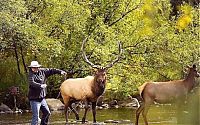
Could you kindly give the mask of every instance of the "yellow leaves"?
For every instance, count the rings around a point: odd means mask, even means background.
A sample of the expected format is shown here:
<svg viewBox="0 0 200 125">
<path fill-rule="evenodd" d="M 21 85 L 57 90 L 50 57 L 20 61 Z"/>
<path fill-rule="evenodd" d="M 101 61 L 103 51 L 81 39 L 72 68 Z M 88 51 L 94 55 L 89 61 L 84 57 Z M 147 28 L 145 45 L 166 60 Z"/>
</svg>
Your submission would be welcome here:
<svg viewBox="0 0 200 125">
<path fill-rule="evenodd" d="M 193 16 L 192 13 L 192 7 L 188 5 L 184 5 L 180 7 L 180 11 L 183 13 L 181 17 L 177 20 L 176 27 L 179 31 L 181 31 L 187 27 L 192 21 Z"/>
<path fill-rule="evenodd" d="M 156 9 L 153 4 L 154 0 L 146 0 L 143 6 L 142 7 L 143 15 L 147 17 L 152 16 L 150 15 L 154 15 Z"/>
<path fill-rule="evenodd" d="M 144 14 L 145 17 L 154 18 L 155 14 L 156 14 L 156 10 L 157 10 L 154 4 L 154 1 L 156 0 L 146 0 L 145 4 L 142 6 L 142 10 Z"/>
<path fill-rule="evenodd" d="M 142 15 L 143 17 L 143 12 L 139 10 L 136 10 L 132 16 L 131 14 L 133 13 L 129 14 L 133 17 L 132 18 L 138 17 L 137 18 L 141 19 Z"/>
<path fill-rule="evenodd" d="M 143 11 L 152 11 L 153 9 L 152 5 L 150 4 L 144 4 L 143 9 L 142 7 Z"/>
<path fill-rule="evenodd" d="M 139 31 L 139 35 L 143 37 L 147 36 L 151 36 L 155 33 L 153 32 L 154 30 L 155 24 L 154 20 L 155 20 L 156 11 L 156 7 L 153 5 L 154 1 L 155 0 L 146 0 L 144 5 L 142 6 L 142 10 L 143 14 L 141 18 L 143 18 L 140 20 L 142 20 L 144 24 L 142 28 Z"/>
<path fill-rule="evenodd" d="M 191 6 L 186 4 L 186 5 L 181 6 L 180 9 L 184 14 L 190 15 L 192 11 L 192 7 Z"/>
<path fill-rule="evenodd" d="M 148 36 L 152 36 L 154 34 L 153 29 L 151 26 L 146 26 L 142 28 L 139 33 L 140 35 L 141 36 L 143 37 Z"/>
<path fill-rule="evenodd" d="M 184 15 L 182 16 L 178 19 L 176 28 L 180 31 L 184 29 L 190 24 L 192 20 L 192 16 L 188 15 Z"/>
</svg>

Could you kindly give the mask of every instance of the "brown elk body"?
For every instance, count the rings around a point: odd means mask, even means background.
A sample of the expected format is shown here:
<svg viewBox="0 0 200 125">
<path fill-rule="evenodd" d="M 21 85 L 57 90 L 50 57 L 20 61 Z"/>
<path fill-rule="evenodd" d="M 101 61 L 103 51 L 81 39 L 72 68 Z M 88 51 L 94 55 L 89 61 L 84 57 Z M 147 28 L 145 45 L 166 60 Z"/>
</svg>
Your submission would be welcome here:
<svg viewBox="0 0 200 125">
<path fill-rule="evenodd" d="M 136 120 L 135 124 L 138 125 L 139 116 L 142 111 L 142 113 L 144 119 L 145 125 L 148 125 L 147 118 L 147 113 L 150 105 L 155 102 L 162 103 L 167 103 L 172 102 L 176 99 L 184 98 L 188 93 L 194 86 L 195 82 L 195 77 L 199 77 L 199 74 L 196 69 L 196 65 L 192 65 L 194 66 L 189 68 L 189 72 L 186 78 L 182 80 L 177 80 L 165 82 L 148 82 L 144 83 L 141 87 L 139 87 L 140 94 L 143 100 L 143 102 L 137 110 L 136 113 Z"/>
<path fill-rule="evenodd" d="M 60 89 L 61 95 L 63 99 L 65 107 L 65 111 L 66 121 L 68 124 L 68 106 L 75 114 L 76 120 L 79 120 L 79 116 L 76 110 L 74 108 L 73 110 L 72 103 L 73 103 L 77 101 L 81 101 L 85 102 L 85 111 L 84 115 L 82 119 L 82 123 L 85 123 L 86 115 L 89 108 L 88 103 L 92 103 L 93 122 L 96 122 L 96 104 L 99 97 L 104 93 L 106 85 L 106 75 L 107 69 L 111 67 L 118 61 L 121 54 L 121 46 L 119 43 L 119 54 L 117 58 L 111 63 L 105 67 L 102 67 L 94 64 L 88 60 L 83 50 L 85 42 L 86 42 L 87 38 L 83 41 L 82 47 L 81 50 L 82 48 L 83 57 L 86 62 L 94 68 L 98 69 L 97 70 L 96 73 L 92 76 L 88 76 L 84 78 L 68 79 L 66 80 L 61 84 Z"/>
</svg>

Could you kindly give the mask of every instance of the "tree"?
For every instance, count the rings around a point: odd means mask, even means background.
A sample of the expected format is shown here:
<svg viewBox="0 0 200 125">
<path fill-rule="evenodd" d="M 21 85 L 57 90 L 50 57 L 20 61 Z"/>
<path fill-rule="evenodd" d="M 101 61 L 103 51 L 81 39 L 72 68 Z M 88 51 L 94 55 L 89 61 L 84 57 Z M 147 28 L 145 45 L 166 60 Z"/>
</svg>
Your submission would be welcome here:
<svg viewBox="0 0 200 125">
<path fill-rule="evenodd" d="M 179 79 L 183 77 L 183 70 L 186 65 L 198 62 L 200 53 L 199 46 L 199 15 L 198 10 L 187 6 L 182 9 L 184 13 L 180 17 L 177 21 L 172 21 L 168 19 L 171 11 L 170 2 L 166 0 L 162 1 L 154 0 L 137 0 L 133 1 L 129 0 L 87 0 L 83 1 L 77 0 L 17 0 L 2 0 L 0 12 L 0 26 L 1 54 L 2 60 L 0 64 L 1 66 L 0 82 L 5 83 L 3 89 L 17 83 L 23 85 L 25 91 L 27 88 L 27 84 L 21 84 L 26 82 L 25 78 L 27 70 L 26 66 L 33 60 L 37 60 L 45 67 L 53 67 L 63 69 L 68 72 L 68 77 L 83 77 L 91 73 L 91 69 L 82 59 L 80 48 L 84 38 L 90 36 L 86 46 L 86 52 L 92 62 L 103 65 L 108 64 L 116 54 L 117 42 L 120 41 L 123 43 L 123 56 L 119 63 L 110 69 L 108 75 L 108 88 L 126 96 L 134 93 L 139 85 L 148 80 L 157 81 L 163 81 L 175 79 Z M 49 92 L 51 96 L 58 91 L 59 86 L 62 81 L 61 77 L 53 77 L 49 79 L 49 83 L 53 87 Z"/>
</svg>

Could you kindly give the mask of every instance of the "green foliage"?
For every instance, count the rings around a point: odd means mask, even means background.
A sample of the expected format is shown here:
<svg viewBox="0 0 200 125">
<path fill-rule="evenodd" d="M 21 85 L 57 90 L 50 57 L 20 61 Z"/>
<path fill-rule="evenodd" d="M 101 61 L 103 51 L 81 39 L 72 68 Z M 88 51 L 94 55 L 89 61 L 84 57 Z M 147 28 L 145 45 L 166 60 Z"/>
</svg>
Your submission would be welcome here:
<svg viewBox="0 0 200 125">
<path fill-rule="evenodd" d="M 131 95 L 137 91 L 137 87 L 146 81 L 163 81 L 183 78 L 183 69 L 187 66 L 199 61 L 200 50 L 199 45 L 199 10 L 187 6 L 182 8 L 183 13 L 177 21 L 169 21 L 170 5 L 168 0 L 147 0 L 143 1 L 137 0 L 132 1 L 128 0 L 86 0 L 84 1 L 76 0 L 3 0 L 0 4 L 0 42 L 1 60 L 0 86 L 5 89 L 10 86 L 15 85 L 19 85 L 26 92 L 28 86 L 26 80 L 26 72 L 25 68 L 33 60 L 37 60 L 45 67 L 51 67 L 63 69 L 68 72 L 68 77 L 84 77 L 91 74 L 91 69 L 84 61 L 80 51 L 82 40 L 90 34 L 89 40 L 87 42 L 85 49 L 90 61 L 99 65 L 105 66 L 115 59 L 118 51 L 117 42 L 120 41 L 123 43 L 123 54 L 120 61 L 108 70 L 108 84 L 107 89 L 121 94 L 125 96 Z M 52 87 L 48 92 L 57 91 L 63 78 L 54 76 L 48 80 Z"/>
</svg>

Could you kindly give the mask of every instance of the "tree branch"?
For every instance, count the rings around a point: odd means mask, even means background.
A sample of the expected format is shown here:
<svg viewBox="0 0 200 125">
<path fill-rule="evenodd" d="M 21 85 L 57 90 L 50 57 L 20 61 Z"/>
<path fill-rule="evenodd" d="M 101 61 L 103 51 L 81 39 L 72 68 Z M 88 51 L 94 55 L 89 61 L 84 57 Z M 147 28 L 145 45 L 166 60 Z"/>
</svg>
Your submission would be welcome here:
<svg viewBox="0 0 200 125">
<path fill-rule="evenodd" d="M 125 17 L 127 15 L 134 10 L 135 10 L 141 6 L 141 2 L 140 0 L 140 4 L 133 8 L 124 13 L 121 14 L 121 17 L 120 17 L 116 20 L 110 24 L 108 25 L 111 26 L 115 24 Z"/>
</svg>

